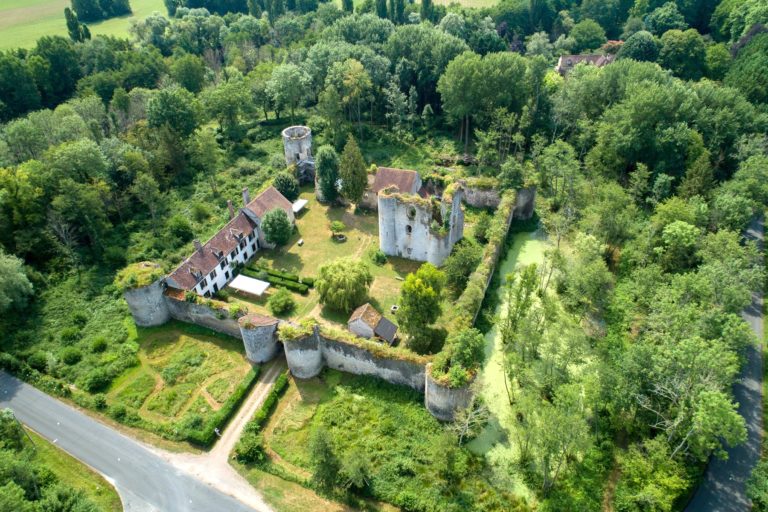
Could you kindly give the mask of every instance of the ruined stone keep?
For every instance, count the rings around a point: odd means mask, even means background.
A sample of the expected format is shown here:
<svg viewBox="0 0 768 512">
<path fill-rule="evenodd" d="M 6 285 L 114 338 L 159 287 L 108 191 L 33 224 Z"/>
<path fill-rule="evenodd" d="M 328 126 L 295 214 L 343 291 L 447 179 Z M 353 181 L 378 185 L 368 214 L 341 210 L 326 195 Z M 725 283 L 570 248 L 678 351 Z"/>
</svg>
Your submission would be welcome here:
<svg viewBox="0 0 768 512">
<path fill-rule="evenodd" d="M 378 210 L 380 249 L 387 255 L 428 262 L 438 266 L 449 256 L 455 243 L 463 238 L 464 215 L 461 205 L 463 190 L 458 188 L 440 198 L 436 197 L 425 198 L 414 194 L 401 194 L 397 188 L 390 187 L 378 192 Z"/>
</svg>

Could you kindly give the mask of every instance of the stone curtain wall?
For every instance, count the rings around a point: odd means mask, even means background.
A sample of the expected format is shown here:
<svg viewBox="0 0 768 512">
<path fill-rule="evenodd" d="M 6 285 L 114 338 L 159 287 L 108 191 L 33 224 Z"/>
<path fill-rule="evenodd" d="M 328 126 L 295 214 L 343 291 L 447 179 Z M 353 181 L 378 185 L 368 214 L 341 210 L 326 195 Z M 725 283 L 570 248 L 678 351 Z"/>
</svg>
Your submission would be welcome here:
<svg viewBox="0 0 768 512">
<path fill-rule="evenodd" d="M 394 384 L 404 385 L 423 393 L 425 406 L 433 416 L 445 421 L 451 420 L 455 411 L 467 405 L 471 396 L 468 387 L 451 388 L 430 377 L 426 358 L 410 360 L 393 352 L 388 353 L 389 347 L 379 346 L 369 340 L 349 341 L 355 336 L 321 333 L 316 325 L 311 333 L 283 341 L 283 348 L 289 368 L 296 378 L 304 379 L 316 376 L 326 367 L 350 373 L 377 377 Z M 277 325 L 250 325 L 247 315 L 239 319 L 231 318 L 228 311 L 203 303 L 192 303 L 165 293 L 164 279 L 160 279 L 151 285 L 126 291 L 124 296 L 137 325 L 145 327 L 161 325 L 172 319 L 200 325 L 221 333 L 243 340 L 248 360 L 257 363 L 267 362 L 280 354 L 280 344 L 277 334 Z M 456 329 L 474 321 L 503 248 L 507 233 L 513 219 L 527 220 L 533 213 L 536 189 L 530 188 L 508 193 L 503 196 L 496 216 L 497 224 L 478 268 L 472 275 L 468 287 L 456 303 L 457 316 L 451 322 L 448 328 Z"/>
<path fill-rule="evenodd" d="M 215 309 L 207 305 L 189 302 L 177 299 L 166 294 L 164 297 L 171 317 L 177 320 L 195 324 L 205 327 L 215 331 L 241 339 L 242 337 L 237 320 L 229 317 L 228 311 Z"/>
</svg>

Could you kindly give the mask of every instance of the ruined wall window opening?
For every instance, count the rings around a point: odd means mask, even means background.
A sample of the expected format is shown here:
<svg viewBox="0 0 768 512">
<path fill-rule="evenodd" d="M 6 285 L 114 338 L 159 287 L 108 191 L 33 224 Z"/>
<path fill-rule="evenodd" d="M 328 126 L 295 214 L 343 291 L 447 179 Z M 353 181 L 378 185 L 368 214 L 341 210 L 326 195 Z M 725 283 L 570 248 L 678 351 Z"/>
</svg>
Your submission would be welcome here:
<svg viewBox="0 0 768 512">
<path fill-rule="evenodd" d="M 407 211 L 407 214 L 408 218 L 412 220 L 415 219 L 416 215 L 416 209 L 414 206 L 410 206 Z"/>
<path fill-rule="evenodd" d="M 406 225 L 406 233 L 407 235 L 411 235 L 412 233 L 412 226 L 410 225 Z"/>
</svg>

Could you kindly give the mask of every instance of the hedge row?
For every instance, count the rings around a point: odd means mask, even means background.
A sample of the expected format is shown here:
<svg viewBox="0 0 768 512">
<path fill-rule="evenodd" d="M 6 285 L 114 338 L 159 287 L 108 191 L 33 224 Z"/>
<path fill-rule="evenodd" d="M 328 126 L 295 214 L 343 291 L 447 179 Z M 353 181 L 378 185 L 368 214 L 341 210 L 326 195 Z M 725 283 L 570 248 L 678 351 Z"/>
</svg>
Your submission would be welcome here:
<svg viewBox="0 0 768 512">
<path fill-rule="evenodd" d="M 262 267 L 257 265 L 252 268 L 258 272 L 264 272 L 269 275 L 286 280 L 295 282 L 306 285 L 310 288 L 314 287 L 315 279 L 310 277 L 301 277 L 297 274 L 282 271 L 270 268 Z"/>
<path fill-rule="evenodd" d="M 185 440 L 202 447 L 207 447 L 211 446 L 217 437 L 215 430 L 216 428 L 223 429 L 237 410 L 255 383 L 260 372 L 260 366 L 250 370 L 242 382 L 238 386 L 220 409 L 211 415 L 210 419 L 206 423 L 204 427 L 198 430 L 190 430 L 185 433 Z"/>
<path fill-rule="evenodd" d="M 242 463 L 251 463 L 264 462 L 266 459 L 266 455 L 263 438 L 260 433 L 261 430 L 273 412 L 280 397 L 287 387 L 288 381 L 288 370 L 285 370 L 276 380 L 268 395 L 251 420 L 247 423 L 243 434 L 235 447 L 235 455 L 238 461 Z"/>
<path fill-rule="evenodd" d="M 453 332 L 472 326 L 481 307 L 487 288 L 504 246 L 512 219 L 516 198 L 515 191 L 508 191 L 503 194 L 498 208 L 492 218 L 487 234 L 488 242 L 485 247 L 481 261 L 477 268 L 470 276 L 464 291 L 458 299 L 452 309 L 455 313 L 450 321 L 449 332 Z"/>
<path fill-rule="evenodd" d="M 308 293 L 309 287 L 308 285 L 296 281 L 283 278 L 267 273 L 266 278 L 264 275 L 265 270 L 255 270 L 246 268 L 241 271 L 242 274 L 255 279 L 264 279 L 271 284 L 280 287 L 302 294 Z"/>
</svg>

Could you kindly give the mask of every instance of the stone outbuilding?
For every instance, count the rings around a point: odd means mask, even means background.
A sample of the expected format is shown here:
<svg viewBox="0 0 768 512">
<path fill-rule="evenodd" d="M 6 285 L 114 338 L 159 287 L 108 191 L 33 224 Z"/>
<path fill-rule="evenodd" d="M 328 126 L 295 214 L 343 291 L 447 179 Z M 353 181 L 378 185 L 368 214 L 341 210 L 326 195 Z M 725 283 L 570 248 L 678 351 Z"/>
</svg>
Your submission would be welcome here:
<svg viewBox="0 0 768 512">
<path fill-rule="evenodd" d="M 391 345 L 396 340 L 397 326 L 386 318 L 375 309 L 369 302 L 355 309 L 348 321 L 348 328 L 355 334 L 364 338 L 370 338 L 377 337 L 382 339 Z"/>
</svg>

